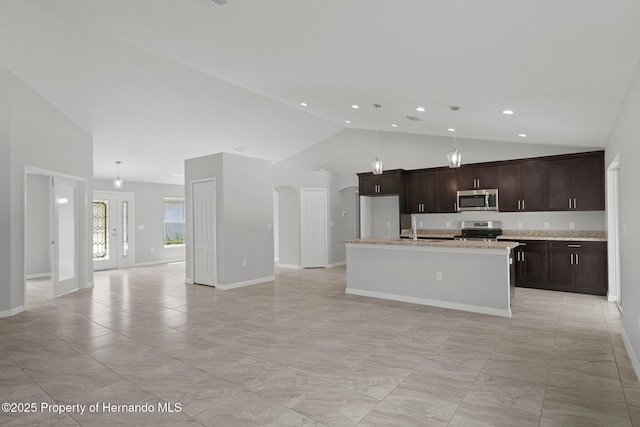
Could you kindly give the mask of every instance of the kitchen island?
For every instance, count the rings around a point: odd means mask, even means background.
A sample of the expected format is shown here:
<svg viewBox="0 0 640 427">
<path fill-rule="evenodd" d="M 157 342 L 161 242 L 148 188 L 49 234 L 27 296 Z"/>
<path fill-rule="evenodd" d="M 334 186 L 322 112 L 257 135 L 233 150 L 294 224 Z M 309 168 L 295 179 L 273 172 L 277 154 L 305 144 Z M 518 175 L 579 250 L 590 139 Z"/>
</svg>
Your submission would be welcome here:
<svg viewBox="0 0 640 427">
<path fill-rule="evenodd" d="M 507 317 L 511 317 L 511 302 L 514 292 L 514 278 L 513 249 L 518 246 L 517 242 L 437 240 L 425 239 L 417 240 L 403 239 L 364 238 L 345 241 L 347 252 L 347 294 L 351 294 L 447 308 Z"/>
</svg>

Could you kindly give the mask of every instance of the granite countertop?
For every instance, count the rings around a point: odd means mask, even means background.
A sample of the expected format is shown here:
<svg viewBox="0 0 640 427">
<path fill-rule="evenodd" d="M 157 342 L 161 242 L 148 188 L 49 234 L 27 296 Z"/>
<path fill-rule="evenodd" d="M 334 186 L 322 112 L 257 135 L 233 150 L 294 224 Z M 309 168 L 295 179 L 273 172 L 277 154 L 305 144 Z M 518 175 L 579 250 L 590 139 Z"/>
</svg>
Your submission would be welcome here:
<svg viewBox="0 0 640 427">
<path fill-rule="evenodd" d="M 497 238 L 500 240 L 544 240 L 567 241 L 607 241 L 606 231 L 562 230 L 504 230 L 503 234 Z"/>
<path fill-rule="evenodd" d="M 433 238 L 435 239 L 440 238 L 444 239 L 448 238 L 451 239 L 455 237 L 454 236 L 462 234 L 460 229 L 418 229 L 417 232 L 419 238 Z M 403 229 L 401 232 L 401 237 L 412 237 L 412 229 Z"/>
<path fill-rule="evenodd" d="M 383 245 L 406 246 L 435 247 L 458 248 L 471 248 L 484 249 L 509 250 L 518 246 L 518 242 L 474 241 L 450 240 L 437 240 L 425 239 L 415 241 L 411 239 L 377 238 L 363 238 L 359 239 L 354 239 L 343 241 L 343 243 L 352 244 L 366 244 Z"/>
<path fill-rule="evenodd" d="M 504 230 L 503 234 L 497 240 L 544 240 L 567 241 L 607 241 L 606 231 L 563 230 Z M 461 229 L 417 229 L 418 238 L 443 239 L 449 238 L 450 239 L 457 235 L 461 234 Z M 412 237 L 412 229 L 403 229 L 401 233 L 401 237 Z"/>
</svg>

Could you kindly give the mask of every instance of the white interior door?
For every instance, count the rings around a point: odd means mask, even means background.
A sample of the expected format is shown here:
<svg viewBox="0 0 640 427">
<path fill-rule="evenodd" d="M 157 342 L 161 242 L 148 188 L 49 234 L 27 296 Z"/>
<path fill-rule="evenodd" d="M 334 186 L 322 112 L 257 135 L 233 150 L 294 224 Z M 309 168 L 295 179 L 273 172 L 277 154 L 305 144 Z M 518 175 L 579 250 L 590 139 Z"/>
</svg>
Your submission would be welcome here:
<svg viewBox="0 0 640 427">
<path fill-rule="evenodd" d="M 99 270 L 131 267 L 135 265 L 134 194 L 129 192 L 94 192 L 93 209 L 93 258 L 94 270 Z"/>
<path fill-rule="evenodd" d="M 79 288 L 79 226 L 79 185 L 77 181 L 60 178 L 54 178 L 53 204 L 54 210 L 52 229 L 53 259 L 53 286 L 54 298 Z"/>
<path fill-rule="evenodd" d="M 193 212 L 193 236 L 194 264 L 193 268 L 194 274 L 194 283 L 199 284 L 212 286 L 216 286 L 216 259 L 217 255 L 216 246 L 216 199 L 215 178 L 211 180 L 192 182 Z"/>
<path fill-rule="evenodd" d="M 301 238 L 302 236 L 301 252 L 302 264 L 303 268 L 326 267 L 326 254 L 327 250 L 326 241 L 326 189 L 301 189 L 300 195 L 301 205 Z"/>
</svg>

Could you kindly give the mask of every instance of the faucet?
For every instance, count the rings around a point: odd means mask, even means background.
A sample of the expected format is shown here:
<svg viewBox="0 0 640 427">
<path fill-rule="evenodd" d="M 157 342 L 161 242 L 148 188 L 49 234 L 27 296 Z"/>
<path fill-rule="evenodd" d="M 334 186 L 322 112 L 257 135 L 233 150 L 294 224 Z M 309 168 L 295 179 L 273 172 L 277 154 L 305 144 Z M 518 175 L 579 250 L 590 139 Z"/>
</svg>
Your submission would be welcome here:
<svg viewBox="0 0 640 427">
<path fill-rule="evenodd" d="M 412 223 L 412 229 L 413 241 L 417 241 L 417 221 L 415 215 L 412 215 L 411 219 Z"/>
</svg>

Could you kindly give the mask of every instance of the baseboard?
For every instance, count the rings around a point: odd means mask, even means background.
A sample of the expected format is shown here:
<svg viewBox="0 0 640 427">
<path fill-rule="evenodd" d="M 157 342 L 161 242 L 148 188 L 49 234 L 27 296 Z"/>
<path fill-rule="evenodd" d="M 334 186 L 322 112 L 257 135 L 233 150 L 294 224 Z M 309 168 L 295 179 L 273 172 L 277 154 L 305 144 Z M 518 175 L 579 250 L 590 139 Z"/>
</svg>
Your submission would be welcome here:
<svg viewBox="0 0 640 427">
<path fill-rule="evenodd" d="M 22 305 L 9 310 L 0 311 L 0 318 L 8 317 L 13 316 L 20 313 L 24 311 L 24 305 Z"/>
<path fill-rule="evenodd" d="M 304 268 L 300 265 L 281 264 L 280 264 L 277 265 L 278 268 L 293 269 L 301 269 Z"/>
<path fill-rule="evenodd" d="M 193 285 L 194 284 L 194 280 L 191 278 L 185 278 L 185 284 Z"/>
<path fill-rule="evenodd" d="M 478 306 L 466 304 L 450 302 L 400 295 L 350 288 L 346 288 L 345 293 L 355 295 L 410 303 L 444 308 L 498 316 L 505 317 L 512 317 L 511 309 L 501 309 Z"/>
<path fill-rule="evenodd" d="M 327 268 L 333 268 L 342 266 L 346 265 L 346 261 L 343 261 L 341 262 L 329 264 L 328 263 Z"/>
<path fill-rule="evenodd" d="M 90 282 L 89 282 L 83 287 L 81 289 L 91 288 L 94 287 L 94 282 L 92 281 Z"/>
<path fill-rule="evenodd" d="M 38 279 L 43 278 L 51 278 L 51 273 L 37 273 L 33 274 L 29 274 L 25 276 L 26 280 Z"/>
<path fill-rule="evenodd" d="M 617 300 L 617 296 L 613 295 L 612 295 L 608 293 L 607 296 L 607 301 L 610 302 L 615 302 Z"/>
<path fill-rule="evenodd" d="M 179 258 L 177 259 L 173 259 L 161 260 L 135 263 L 135 267 L 149 266 L 165 264 L 173 263 L 178 262 L 183 262 L 186 260 L 183 258 Z"/>
<path fill-rule="evenodd" d="M 623 326 L 621 329 L 621 336 L 633 367 L 635 371 L 637 377 L 640 382 L 640 362 L 637 355 L 634 350 L 628 337 L 625 331 Z"/>
<path fill-rule="evenodd" d="M 219 284 L 214 286 L 218 289 L 223 290 L 228 290 L 257 284 L 262 283 L 273 281 L 275 280 L 275 276 L 268 276 L 259 278 L 246 281 L 223 285 Z"/>
</svg>

